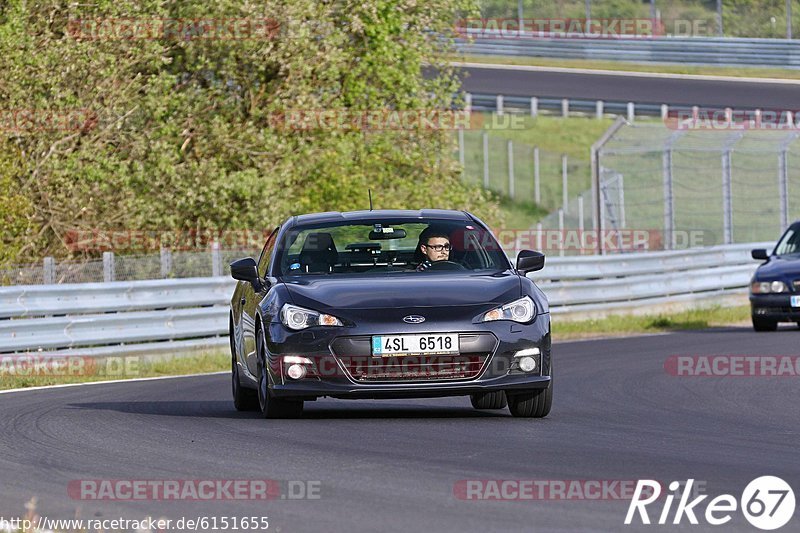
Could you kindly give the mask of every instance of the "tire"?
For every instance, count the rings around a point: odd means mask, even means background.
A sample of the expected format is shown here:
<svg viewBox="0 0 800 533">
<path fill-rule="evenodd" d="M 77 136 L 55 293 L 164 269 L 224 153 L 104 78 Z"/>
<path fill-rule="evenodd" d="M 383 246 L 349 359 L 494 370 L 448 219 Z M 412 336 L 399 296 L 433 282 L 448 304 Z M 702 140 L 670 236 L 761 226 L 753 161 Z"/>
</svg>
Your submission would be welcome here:
<svg viewBox="0 0 800 533">
<path fill-rule="evenodd" d="M 250 411 L 255 410 L 258 406 L 258 400 L 256 391 L 243 387 L 240 380 L 239 371 L 235 350 L 235 346 L 232 317 L 229 324 L 229 332 L 231 356 L 232 368 L 232 392 L 234 404 L 237 411 Z"/>
<path fill-rule="evenodd" d="M 778 321 L 751 316 L 754 330 L 758 332 L 775 331 L 777 330 Z"/>
<path fill-rule="evenodd" d="M 545 417 L 549 414 L 552 403 L 552 391 L 553 385 L 552 381 L 547 388 L 527 393 L 519 394 L 508 397 L 508 404 L 509 410 L 514 417 L 535 418 L 541 418 Z"/>
<path fill-rule="evenodd" d="M 547 388 L 543 389 L 532 390 L 521 394 L 507 395 L 509 410 L 513 417 L 534 418 L 545 418 L 550 412 L 552 404 L 553 388 L 553 380 L 552 357 L 550 363 L 550 372 L 551 380 Z"/>
<path fill-rule="evenodd" d="M 507 405 L 507 399 L 504 391 L 496 391 L 498 392 L 478 393 L 469 395 L 473 408 L 481 410 L 496 409 L 504 409 Z"/>
<path fill-rule="evenodd" d="M 291 401 L 278 399 L 273 396 L 269 390 L 269 377 L 266 368 L 266 352 L 263 339 L 263 335 L 259 329 L 256 334 L 258 362 L 257 367 L 258 388 L 257 392 L 258 404 L 258 410 L 263 418 L 298 418 L 302 416 L 304 401 Z"/>
</svg>

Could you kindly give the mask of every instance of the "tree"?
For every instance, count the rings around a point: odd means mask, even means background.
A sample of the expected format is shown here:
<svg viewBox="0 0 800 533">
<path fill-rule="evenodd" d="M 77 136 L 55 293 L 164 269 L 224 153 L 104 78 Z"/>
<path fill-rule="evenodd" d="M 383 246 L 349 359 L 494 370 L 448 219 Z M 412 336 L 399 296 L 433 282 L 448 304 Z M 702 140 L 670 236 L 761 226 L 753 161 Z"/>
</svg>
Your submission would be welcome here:
<svg viewBox="0 0 800 533">
<path fill-rule="evenodd" d="M 275 119 L 298 109 L 310 116 L 325 109 L 357 118 L 371 111 L 450 109 L 458 86 L 453 71 L 442 58 L 449 42 L 434 35 L 447 35 L 457 12 L 471 9 L 468 0 L 265 1 L 255 2 L 168 2 L 119 0 L 80 4 L 52 0 L 33 3 L 18 1 L 0 6 L 0 106 L 8 119 L 0 140 L 0 183 L 8 183 L 20 202 L 15 217 L 25 223 L 4 226 L 4 242 L 15 242 L 8 260 L 34 260 L 45 254 L 66 255 L 69 232 L 135 229 L 167 231 L 198 229 L 266 229 L 293 213 L 366 208 L 368 186 L 379 208 L 443 207 L 474 210 L 493 224 L 500 223 L 498 204 L 487 192 L 462 185 L 453 156 L 453 131 L 422 127 L 398 130 L 316 127 L 295 129 Z M 426 66 L 439 70 L 437 78 L 423 75 Z"/>
</svg>

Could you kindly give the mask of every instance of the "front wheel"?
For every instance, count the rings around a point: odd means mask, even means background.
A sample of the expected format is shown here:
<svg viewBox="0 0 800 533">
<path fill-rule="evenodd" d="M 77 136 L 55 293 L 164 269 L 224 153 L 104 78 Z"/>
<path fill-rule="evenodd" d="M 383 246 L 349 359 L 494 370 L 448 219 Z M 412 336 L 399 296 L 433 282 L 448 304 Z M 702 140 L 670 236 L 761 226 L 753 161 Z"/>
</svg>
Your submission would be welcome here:
<svg viewBox="0 0 800 533">
<path fill-rule="evenodd" d="M 758 317 L 752 316 L 752 322 L 754 330 L 758 332 L 772 331 L 776 331 L 778 325 L 777 321 Z"/>
<path fill-rule="evenodd" d="M 232 394 L 235 408 L 239 411 L 250 411 L 255 409 L 258 405 L 256 391 L 246 388 L 241 385 L 237 360 L 234 336 L 233 319 L 231 316 L 229 323 L 229 331 L 231 358 L 232 365 L 231 369 L 232 375 Z"/>
<path fill-rule="evenodd" d="M 273 396 L 269 390 L 269 378 L 266 363 L 266 352 L 263 340 L 263 334 L 257 331 L 257 351 L 258 357 L 257 361 L 258 387 L 257 391 L 259 410 L 263 418 L 297 418 L 302 416 L 304 401 L 290 401 L 278 399 Z"/>
<path fill-rule="evenodd" d="M 497 392 L 479 393 L 471 394 L 470 398 L 473 408 L 481 410 L 496 409 L 501 409 L 507 407 L 507 400 L 504 391 L 499 391 Z"/>
<path fill-rule="evenodd" d="M 553 382 L 551 381 L 550 385 L 545 389 L 533 391 L 526 393 L 513 395 L 508 397 L 508 405 L 510 413 L 515 417 L 542 418 L 547 416 L 551 410 Z"/>
</svg>

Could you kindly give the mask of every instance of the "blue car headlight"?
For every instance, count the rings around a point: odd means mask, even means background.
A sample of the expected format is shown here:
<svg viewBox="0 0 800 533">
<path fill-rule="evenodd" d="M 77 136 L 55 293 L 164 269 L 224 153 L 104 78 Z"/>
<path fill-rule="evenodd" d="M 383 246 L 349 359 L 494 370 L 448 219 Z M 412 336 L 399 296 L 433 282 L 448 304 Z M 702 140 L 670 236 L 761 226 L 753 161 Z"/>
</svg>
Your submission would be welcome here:
<svg viewBox="0 0 800 533">
<path fill-rule="evenodd" d="M 751 283 L 751 294 L 758 294 L 783 293 L 788 292 L 788 287 L 781 281 L 776 280 L 774 281 L 755 281 Z"/>
<path fill-rule="evenodd" d="M 301 330 L 313 326 L 343 326 L 343 323 L 337 317 L 297 306 L 285 303 L 280 312 L 281 323 L 288 328 L 294 330 Z"/>
<path fill-rule="evenodd" d="M 532 299 L 528 296 L 524 297 L 502 306 L 491 310 L 484 314 L 481 321 L 484 322 L 500 320 L 509 320 L 521 323 L 526 323 L 531 321 L 536 315 L 536 306 Z"/>
</svg>

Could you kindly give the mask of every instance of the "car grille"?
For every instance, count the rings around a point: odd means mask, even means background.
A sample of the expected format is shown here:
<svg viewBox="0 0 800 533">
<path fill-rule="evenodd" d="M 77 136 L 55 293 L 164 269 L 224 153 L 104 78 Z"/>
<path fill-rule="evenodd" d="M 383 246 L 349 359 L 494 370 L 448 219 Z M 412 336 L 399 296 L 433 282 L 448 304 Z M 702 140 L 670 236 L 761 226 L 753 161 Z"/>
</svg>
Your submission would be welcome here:
<svg viewBox="0 0 800 533">
<path fill-rule="evenodd" d="M 354 382 L 410 382 L 457 381 L 474 379 L 479 376 L 497 345 L 497 340 L 491 333 L 459 334 L 460 355 L 450 355 L 372 357 L 371 352 L 371 336 L 339 338 L 332 343 L 333 353 Z"/>
</svg>

